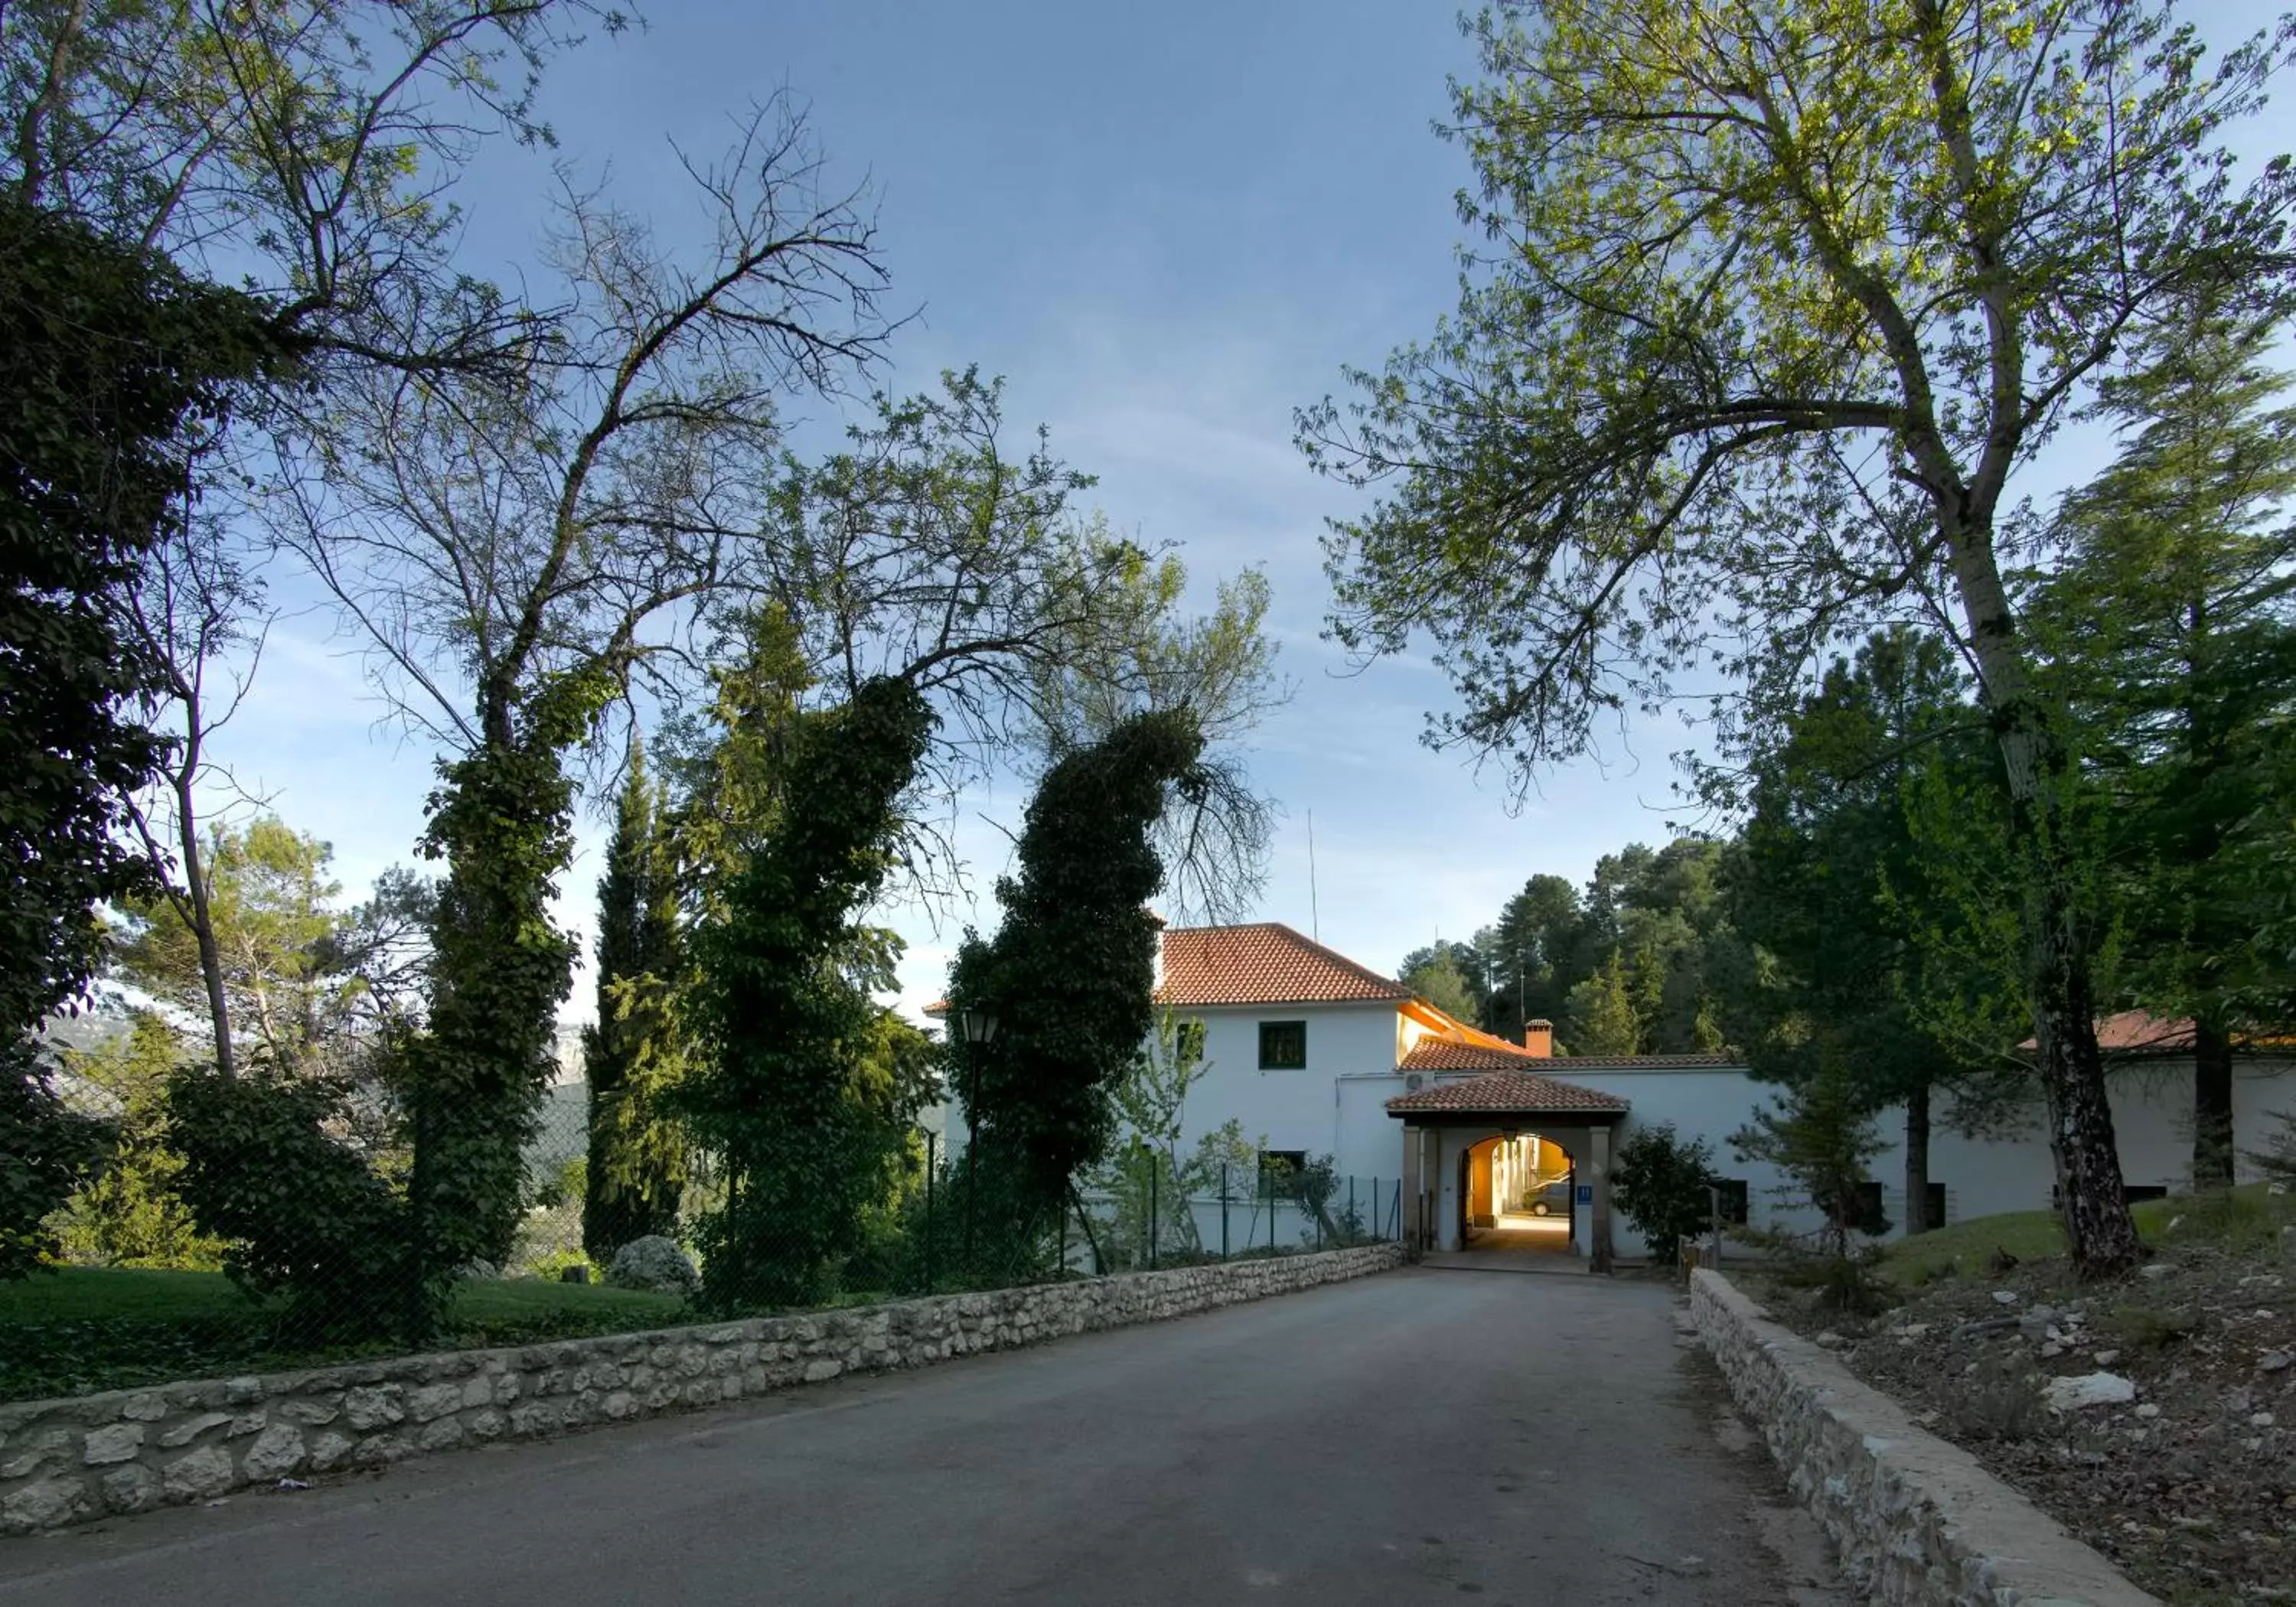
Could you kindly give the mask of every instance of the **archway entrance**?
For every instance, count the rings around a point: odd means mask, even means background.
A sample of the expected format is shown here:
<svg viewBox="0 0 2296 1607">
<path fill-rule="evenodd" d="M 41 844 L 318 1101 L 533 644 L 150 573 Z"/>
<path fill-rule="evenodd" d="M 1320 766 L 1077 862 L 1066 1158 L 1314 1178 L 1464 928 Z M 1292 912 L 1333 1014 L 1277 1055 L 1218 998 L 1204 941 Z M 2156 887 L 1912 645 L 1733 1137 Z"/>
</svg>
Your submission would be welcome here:
<svg viewBox="0 0 2296 1607">
<path fill-rule="evenodd" d="M 1577 1225 L 1576 1163 L 1570 1151 L 1554 1139 L 1533 1130 L 1495 1135 L 1460 1151 L 1458 1157 L 1456 1242 L 1463 1249 L 1562 1253 L 1571 1251 Z"/>
</svg>

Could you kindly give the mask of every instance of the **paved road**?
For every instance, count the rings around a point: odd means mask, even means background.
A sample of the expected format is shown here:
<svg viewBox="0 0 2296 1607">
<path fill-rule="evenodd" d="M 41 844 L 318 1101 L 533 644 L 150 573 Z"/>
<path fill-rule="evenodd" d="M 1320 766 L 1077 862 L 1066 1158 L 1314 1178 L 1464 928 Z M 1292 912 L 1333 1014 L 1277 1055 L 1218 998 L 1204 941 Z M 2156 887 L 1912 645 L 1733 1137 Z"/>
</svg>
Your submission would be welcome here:
<svg viewBox="0 0 2296 1607">
<path fill-rule="evenodd" d="M 1679 1339 L 1669 1291 L 1646 1283 L 1422 1269 L 906 1375 L 845 1382 L 735 1409 L 421 1462 L 304 1494 L 261 1494 L 0 1546 L 0 1606 L 163 1602 L 186 1607 L 349 1607 L 466 1603 L 504 1607 L 644 1603 L 1413 1603 L 1475 1598 L 1492 1603 L 1836 1607 L 1822 1544 L 1726 1403 L 1710 1363 Z"/>
</svg>

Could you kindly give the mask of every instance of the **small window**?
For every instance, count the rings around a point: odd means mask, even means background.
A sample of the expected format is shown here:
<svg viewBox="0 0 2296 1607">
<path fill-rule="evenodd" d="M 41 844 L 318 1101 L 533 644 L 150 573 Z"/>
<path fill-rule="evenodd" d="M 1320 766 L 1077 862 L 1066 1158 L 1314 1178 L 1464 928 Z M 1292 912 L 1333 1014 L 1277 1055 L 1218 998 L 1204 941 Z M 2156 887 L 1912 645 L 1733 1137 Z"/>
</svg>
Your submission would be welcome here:
<svg viewBox="0 0 2296 1607">
<path fill-rule="evenodd" d="M 1884 1209 L 1883 1187 L 1880 1182 L 1868 1180 L 1856 1185 L 1849 1226 L 1855 1231 L 1872 1236 L 1878 1236 L 1887 1232 L 1890 1226 Z"/>
<path fill-rule="evenodd" d="M 1725 1224 L 1742 1226 L 1749 1221 L 1749 1200 L 1748 1185 L 1744 1179 L 1718 1178 L 1712 1181 L 1718 1193 L 1721 1219 Z"/>
<path fill-rule="evenodd" d="M 1925 1218 L 1928 1227 L 1934 1228 L 1947 1225 L 1947 1190 L 1944 1183 L 1932 1181 L 1925 1184 Z"/>
<path fill-rule="evenodd" d="M 2124 1202 L 2130 1204 L 2165 1198 L 2169 1193 L 2168 1187 L 2157 1185 L 2131 1185 L 2123 1186 Z"/>
<path fill-rule="evenodd" d="M 1262 1197 L 1269 1199 L 1291 1198 L 1295 1193 L 1298 1180 L 1307 1166 L 1307 1152 L 1303 1151 L 1282 1151 L 1264 1150 L 1259 1152 L 1259 1166 Z"/>
<path fill-rule="evenodd" d="M 1262 1021 L 1259 1025 L 1259 1068 L 1265 1070 L 1304 1070 L 1307 1060 L 1305 1021 Z"/>
</svg>

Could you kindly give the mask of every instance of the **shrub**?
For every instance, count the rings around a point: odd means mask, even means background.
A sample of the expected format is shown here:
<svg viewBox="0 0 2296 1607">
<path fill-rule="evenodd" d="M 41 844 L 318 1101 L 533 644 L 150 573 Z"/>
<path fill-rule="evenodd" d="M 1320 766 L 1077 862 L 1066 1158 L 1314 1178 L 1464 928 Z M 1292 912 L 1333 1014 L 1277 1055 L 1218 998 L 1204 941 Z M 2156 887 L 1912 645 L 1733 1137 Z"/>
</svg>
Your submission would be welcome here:
<svg viewBox="0 0 2296 1607">
<path fill-rule="evenodd" d="M 54 1255 L 59 1246 L 47 1220 L 86 1177 L 101 1171 L 115 1137 L 111 1125 L 68 1109 L 51 1086 L 50 1074 L 29 1042 L 0 1046 L 0 1278 L 21 1277 Z"/>
<path fill-rule="evenodd" d="M 326 1338 L 361 1338 L 397 1329 L 411 1342 L 428 1338 L 439 1317 L 448 1278 L 416 1279 L 406 1204 L 359 1154 L 330 1136 L 327 1129 L 340 1119 L 341 1092 L 326 1083 L 257 1078 L 223 1078 L 203 1070 L 186 1070 L 170 1079 L 167 1111 L 184 1162 L 178 1187 L 201 1229 L 230 1242 L 224 1267 L 234 1281 L 254 1295 L 287 1294 L 281 1335 L 298 1342 Z"/>
<path fill-rule="evenodd" d="M 1710 1147 L 1702 1138 L 1684 1142 L 1669 1122 L 1640 1128 L 1620 1146 L 1611 1176 L 1613 1199 L 1621 1215 L 1642 1236 L 1652 1259 L 1667 1264 L 1677 1259 L 1681 1240 L 1694 1236 L 1710 1220 L 1711 1202 L 1708 1186 L 1715 1180 Z"/>
<path fill-rule="evenodd" d="M 108 1166 L 85 1181 L 53 1223 L 64 1259 L 85 1264 L 178 1270 L 215 1270 L 222 1265 L 223 1243 L 201 1233 L 176 1185 L 184 1163 L 168 1133 L 165 1087 L 178 1058 L 176 1037 L 156 1014 L 138 1012 L 130 1034 L 94 1051 L 64 1053 L 65 1068 L 72 1078 L 102 1098 L 114 1114 L 119 1141 Z"/>
<path fill-rule="evenodd" d="M 1997 1357 L 1985 1360 L 1972 1377 L 1952 1394 L 1950 1409 L 1958 1438 L 2016 1443 L 2032 1439 L 2046 1419 L 2039 1370 L 2020 1353 L 2005 1360 Z"/>
</svg>

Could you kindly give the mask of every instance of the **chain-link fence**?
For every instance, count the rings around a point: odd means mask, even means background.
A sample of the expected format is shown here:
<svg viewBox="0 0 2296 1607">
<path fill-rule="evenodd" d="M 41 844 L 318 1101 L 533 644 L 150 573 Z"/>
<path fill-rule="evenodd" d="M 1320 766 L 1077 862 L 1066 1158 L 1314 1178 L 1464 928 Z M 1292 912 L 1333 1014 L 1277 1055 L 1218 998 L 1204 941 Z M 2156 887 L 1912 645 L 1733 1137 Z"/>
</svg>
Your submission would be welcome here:
<svg viewBox="0 0 2296 1607">
<path fill-rule="evenodd" d="M 1122 1272 L 1344 1248 L 1402 1238 L 1401 1179 L 1334 1175 L 1327 1168 L 1272 1166 L 1222 1167 L 1175 1188 L 1169 1172 L 1155 1168 L 1123 1186 L 1081 1192 L 1063 1245 L 1062 1265 L 1074 1274 Z"/>
</svg>

